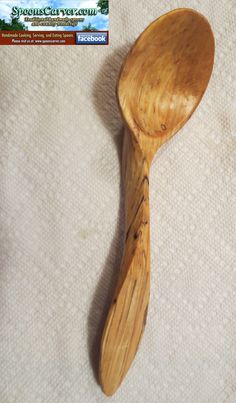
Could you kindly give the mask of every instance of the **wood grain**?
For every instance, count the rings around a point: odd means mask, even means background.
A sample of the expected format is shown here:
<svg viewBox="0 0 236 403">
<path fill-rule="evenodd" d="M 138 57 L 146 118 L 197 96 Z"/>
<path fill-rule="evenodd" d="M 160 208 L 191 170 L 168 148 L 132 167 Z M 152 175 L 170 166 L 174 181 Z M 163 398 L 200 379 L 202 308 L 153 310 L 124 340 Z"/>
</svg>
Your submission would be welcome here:
<svg viewBox="0 0 236 403">
<path fill-rule="evenodd" d="M 101 345 L 99 375 L 103 391 L 108 395 L 112 395 L 120 385 L 134 358 L 145 326 L 150 292 L 150 233 L 149 210 L 149 171 L 152 160 L 158 149 L 184 125 L 198 105 L 206 88 L 212 72 L 214 57 L 214 38 L 209 23 L 201 14 L 189 9 L 177 9 L 161 17 L 150 25 L 141 35 L 131 49 L 121 70 L 117 90 L 120 109 L 127 128 L 124 141 L 123 163 L 126 221 L 125 227 L 126 239 L 119 279 L 112 304 L 109 311 L 103 334 Z"/>
<path fill-rule="evenodd" d="M 134 357 L 144 329 L 146 318 L 149 298 L 150 282 L 150 277 L 149 206 L 149 165 L 139 148 L 135 145 L 130 133 L 127 132 L 125 136 L 123 158 L 123 165 L 125 196 L 126 221 L 125 236 L 125 247 L 118 285 L 114 296 L 113 303 L 110 309 L 105 327 L 101 346 L 100 373 L 101 384 L 107 386 L 103 389 L 107 395 L 112 395 L 118 386 L 116 383 L 121 381 L 125 375 Z M 109 378 L 109 382 L 105 381 Z"/>
</svg>

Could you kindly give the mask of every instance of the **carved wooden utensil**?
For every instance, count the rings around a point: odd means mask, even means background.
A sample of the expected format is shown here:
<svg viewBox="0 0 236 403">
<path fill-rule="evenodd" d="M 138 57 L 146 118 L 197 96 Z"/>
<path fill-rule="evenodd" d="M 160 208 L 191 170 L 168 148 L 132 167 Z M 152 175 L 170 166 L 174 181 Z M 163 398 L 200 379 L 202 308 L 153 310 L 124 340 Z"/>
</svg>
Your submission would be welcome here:
<svg viewBox="0 0 236 403">
<path fill-rule="evenodd" d="M 208 21 L 199 13 L 190 9 L 178 9 L 164 15 L 152 23 L 140 36 L 131 49 L 121 70 L 117 91 L 120 108 L 127 130 L 125 134 L 123 158 L 126 219 L 126 240 L 119 280 L 105 326 L 101 343 L 99 375 L 103 391 L 108 395 L 112 395 L 120 385 L 133 360 L 141 338 L 145 324 L 149 299 L 150 283 L 149 209 L 149 171 L 152 160 L 157 150 L 177 132 L 191 116 L 203 96 L 212 72 L 214 56 L 214 37 Z"/>
</svg>

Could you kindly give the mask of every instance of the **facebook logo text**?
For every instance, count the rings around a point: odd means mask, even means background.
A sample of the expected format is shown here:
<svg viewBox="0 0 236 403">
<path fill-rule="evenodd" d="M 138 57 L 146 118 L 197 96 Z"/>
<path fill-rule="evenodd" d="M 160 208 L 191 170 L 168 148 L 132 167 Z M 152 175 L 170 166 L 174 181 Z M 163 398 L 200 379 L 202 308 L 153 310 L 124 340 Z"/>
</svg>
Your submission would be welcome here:
<svg viewBox="0 0 236 403">
<path fill-rule="evenodd" d="M 76 32 L 76 44 L 82 45 L 89 44 L 104 45 L 108 45 L 108 32 Z"/>
</svg>

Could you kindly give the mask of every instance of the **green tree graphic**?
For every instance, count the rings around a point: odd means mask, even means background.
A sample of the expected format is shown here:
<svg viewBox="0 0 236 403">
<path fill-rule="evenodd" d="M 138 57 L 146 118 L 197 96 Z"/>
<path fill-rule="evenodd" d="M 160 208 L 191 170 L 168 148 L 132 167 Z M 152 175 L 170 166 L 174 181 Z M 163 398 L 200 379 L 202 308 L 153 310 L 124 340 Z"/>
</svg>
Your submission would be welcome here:
<svg viewBox="0 0 236 403">
<path fill-rule="evenodd" d="M 109 0 L 99 0 L 97 4 L 97 5 L 99 8 L 99 10 L 97 10 L 103 14 L 108 14 L 109 12 Z"/>
<path fill-rule="evenodd" d="M 83 31 L 97 31 L 97 28 L 91 25 L 91 23 L 87 24 L 89 25 L 84 25 L 82 28 Z"/>
<path fill-rule="evenodd" d="M 6 30 L 10 31 L 17 30 L 28 30 L 28 29 L 25 25 L 25 24 L 20 21 L 19 18 L 11 18 L 11 20 L 10 22 L 6 22 L 4 19 L 0 19 L 0 30 Z"/>
</svg>

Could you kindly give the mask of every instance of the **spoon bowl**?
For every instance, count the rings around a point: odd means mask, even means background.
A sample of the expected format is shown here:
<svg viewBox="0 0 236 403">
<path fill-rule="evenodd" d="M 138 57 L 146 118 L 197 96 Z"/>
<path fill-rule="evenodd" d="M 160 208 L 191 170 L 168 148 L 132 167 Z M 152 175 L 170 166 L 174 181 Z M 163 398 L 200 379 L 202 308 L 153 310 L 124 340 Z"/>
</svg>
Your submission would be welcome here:
<svg viewBox="0 0 236 403">
<path fill-rule="evenodd" d="M 127 129 L 124 138 L 123 161 L 123 180 L 125 192 L 125 244 L 120 273 L 114 296 L 107 318 L 101 342 L 99 376 L 103 391 L 108 395 L 112 395 L 122 382 L 135 356 L 142 336 L 146 321 L 150 289 L 150 233 L 149 210 L 149 172 L 152 160 L 158 149 L 184 125 L 198 105 L 205 91 L 212 72 L 214 57 L 214 37 L 208 21 L 199 13 L 190 9 L 177 9 L 161 17 L 150 25 L 137 40 L 131 49 L 121 70 L 117 88 L 118 103 Z"/>
<path fill-rule="evenodd" d="M 144 135 L 146 139 L 142 140 L 148 143 L 148 136 L 156 139 L 155 143 L 157 148 L 177 132 L 189 118 L 199 103 L 206 89 L 213 68 L 214 52 L 214 37 L 208 21 L 199 13 L 190 9 L 177 9 L 161 17 L 148 26 L 135 43 L 128 55 L 123 66 L 118 83 L 117 92 L 121 113 L 132 134 L 138 139 Z"/>
</svg>

